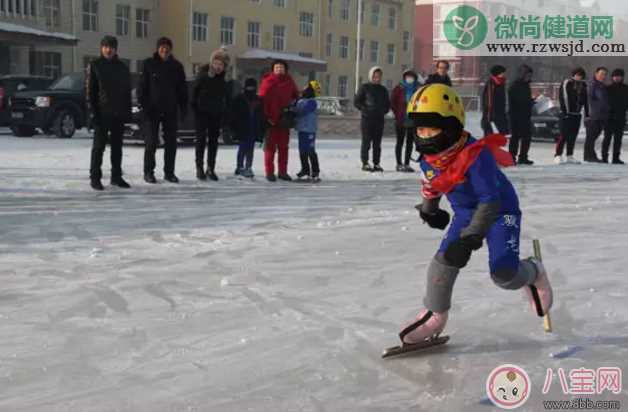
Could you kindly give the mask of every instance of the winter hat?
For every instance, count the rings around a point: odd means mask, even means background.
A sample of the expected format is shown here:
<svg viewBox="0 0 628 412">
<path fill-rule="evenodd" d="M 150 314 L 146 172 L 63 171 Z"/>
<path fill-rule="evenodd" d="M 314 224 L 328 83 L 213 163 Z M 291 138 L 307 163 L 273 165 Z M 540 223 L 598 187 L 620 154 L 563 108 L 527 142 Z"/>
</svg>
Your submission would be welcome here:
<svg viewBox="0 0 628 412">
<path fill-rule="evenodd" d="M 280 64 L 284 66 L 287 73 L 288 69 L 289 71 L 289 66 L 287 62 L 285 60 L 281 59 L 276 59 L 272 61 L 271 66 L 271 71 L 273 71 L 275 65 Z"/>
<path fill-rule="evenodd" d="M 506 68 L 504 66 L 500 65 L 496 65 L 492 67 L 491 66 L 490 72 L 492 76 L 497 76 L 501 74 L 506 72 Z"/>
<path fill-rule="evenodd" d="M 411 76 L 415 78 L 415 80 L 418 80 L 418 76 L 416 72 L 414 70 L 408 69 L 409 70 L 405 70 L 402 74 L 402 78 L 406 79 L 404 78 L 407 76 Z"/>
<path fill-rule="evenodd" d="M 377 66 L 373 66 L 369 71 L 368 74 L 368 78 L 369 82 L 372 82 L 374 74 L 378 71 L 383 75 L 383 71 L 381 67 Z"/>
<path fill-rule="evenodd" d="M 214 60 L 218 60 L 221 61 L 224 65 L 226 70 L 230 63 L 230 57 L 227 51 L 224 47 L 221 47 L 213 52 L 210 57 L 210 65 Z"/>
<path fill-rule="evenodd" d="M 244 85 L 244 89 L 253 88 L 257 89 L 257 83 L 256 79 L 252 78 L 247 78 L 245 81 Z"/>
<path fill-rule="evenodd" d="M 172 40 L 167 37 L 162 37 L 157 40 L 156 47 L 158 49 L 162 46 L 167 46 L 171 49 L 173 49 L 173 44 Z"/>
<path fill-rule="evenodd" d="M 108 47 L 116 49 L 118 48 L 118 41 L 116 37 L 108 35 L 107 35 L 102 38 L 102 39 L 100 43 L 101 47 Z"/>
<path fill-rule="evenodd" d="M 573 75 L 571 76 L 580 75 L 584 78 L 585 76 L 586 78 L 586 73 L 584 69 L 585 68 L 580 67 L 576 67 L 578 68 L 573 69 L 571 74 Z"/>
<path fill-rule="evenodd" d="M 613 71 L 611 77 L 620 76 L 620 77 L 624 77 L 625 73 L 623 69 L 618 68 L 614 70 Z"/>
</svg>

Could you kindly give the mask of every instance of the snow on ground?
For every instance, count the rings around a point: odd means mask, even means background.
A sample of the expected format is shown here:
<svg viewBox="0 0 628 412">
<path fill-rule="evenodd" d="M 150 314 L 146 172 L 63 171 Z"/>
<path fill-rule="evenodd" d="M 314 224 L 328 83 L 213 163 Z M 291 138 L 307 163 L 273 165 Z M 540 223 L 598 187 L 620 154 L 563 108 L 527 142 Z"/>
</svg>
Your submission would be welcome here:
<svg viewBox="0 0 628 412">
<path fill-rule="evenodd" d="M 200 183 L 194 179 L 193 148 L 180 148 L 177 169 L 182 184 L 146 185 L 141 179 L 142 147 L 124 147 L 124 170 L 133 190 L 93 193 L 87 184 L 90 139 L 14 138 L 0 133 L 0 411 L 364 411 L 495 411 L 485 398 L 485 381 L 491 369 L 505 362 L 521 365 L 532 378 L 532 397 L 521 410 L 543 411 L 541 400 L 564 398 L 556 375 L 549 395 L 540 395 L 547 368 L 570 370 L 577 367 L 628 366 L 628 306 L 625 213 L 628 207 L 628 168 L 609 165 L 552 165 L 552 146 L 535 143 L 531 156 L 539 165 L 508 170 L 520 195 L 524 216 L 522 255 L 531 254 L 531 239 L 539 237 L 556 291 L 553 334 L 544 334 L 540 320 L 529 311 L 519 292 L 498 290 L 489 280 L 486 249 L 481 250 L 458 278 L 448 327 L 451 343 L 430 353 L 382 361 L 381 349 L 396 343 L 400 324 L 413 317 L 421 305 L 426 267 L 442 235 L 422 224 L 412 206 L 418 201 L 417 176 L 388 172 L 378 176 L 359 171 L 358 140 L 320 140 L 319 145 L 323 183 L 316 185 L 238 181 L 230 176 L 234 167 L 235 147 L 221 147 L 219 154 L 220 183 Z M 385 141 L 383 167 L 394 168 L 393 141 Z M 628 408 L 626 390 L 621 394 L 592 398 L 619 400 Z M 298 160 L 292 143 L 290 171 L 296 173 Z M 262 153 L 256 150 L 255 171 L 261 175 Z"/>
</svg>

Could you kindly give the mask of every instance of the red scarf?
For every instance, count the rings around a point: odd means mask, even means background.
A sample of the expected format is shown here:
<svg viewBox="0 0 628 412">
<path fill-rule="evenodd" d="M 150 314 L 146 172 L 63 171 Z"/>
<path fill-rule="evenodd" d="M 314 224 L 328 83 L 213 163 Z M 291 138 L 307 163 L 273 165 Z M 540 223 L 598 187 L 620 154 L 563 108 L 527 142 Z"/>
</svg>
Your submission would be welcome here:
<svg viewBox="0 0 628 412">
<path fill-rule="evenodd" d="M 501 86 L 502 85 L 506 82 L 506 78 L 504 77 L 499 77 L 491 75 L 491 79 L 494 81 L 497 86 Z"/>
<path fill-rule="evenodd" d="M 452 148 L 438 154 L 432 155 L 425 155 L 425 159 L 430 166 L 441 171 L 440 175 L 429 182 L 427 188 L 428 192 L 448 193 L 457 185 L 465 181 L 465 175 L 467 171 L 479 156 L 484 147 L 488 148 L 494 157 L 498 165 L 504 167 L 513 166 L 514 162 L 512 157 L 509 152 L 500 148 L 507 143 L 506 137 L 501 134 L 491 134 L 471 144 L 465 146 L 468 137 L 468 133 L 464 132 L 462 137 Z"/>
</svg>

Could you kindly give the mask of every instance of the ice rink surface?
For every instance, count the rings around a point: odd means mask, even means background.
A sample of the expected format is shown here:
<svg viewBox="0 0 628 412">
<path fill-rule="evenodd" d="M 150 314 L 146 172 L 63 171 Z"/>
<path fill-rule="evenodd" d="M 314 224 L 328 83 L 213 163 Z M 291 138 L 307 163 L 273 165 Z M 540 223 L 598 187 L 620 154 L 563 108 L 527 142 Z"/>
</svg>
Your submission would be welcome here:
<svg viewBox="0 0 628 412">
<path fill-rule="evenodd" d="M 393 141 L 384 142 L 383 176 L 359 171 L 359 140 L 323 139 L 318 143 L 323 183 L 316 185 L 266 182 L 262 175 L 262 151 L 256 148 L 256 182 L 233 179 L 235 147 L 220 147 L 218 183 L 195 181 L 193 148 L 181 148 L 176 163 L 181 183 L 150 186 L 141 180 L 142 147 L 125 147 L 123 168 L 133 189 L 126 191 L 108 188 L 109 160 L 105 159 L 105 193 L 95 193 L 88 186 L 90 139 L 13 138 L 4 129 L 0 134 L 0 411 L 282 411 L 293 412 L 496 411 L 486 398 L 485 383 L 490 370 L 503 363 L 513 363 L 525 368 L 532 381 L 532 397 L 520 411 L 542 411 L 542 399 L 565 399 L 556 375 L 549 394 L 540 395 L 547 370 L 628 366 L 628 264 L 626 218 L 628 207 L 628 167 L 605 165 L 553 165 L 550 144 L 533 144 L 531 157 L 538 165 L 507 170 L 520 196 L 523 211 L 522 256 L 532 254 L 532 238 L 541 238 L 546 265 L 555 289 L 554 334 L 544 334 L 540 319 L 528 309 L 520 291 L 503 291 L 492 284 L 488 271 L 486 248 L 479 251 L 458 278 L 447 333 L 452 337 L 447 346 L 424 354 L 382 361 L 381 349 L 396 344 L 399 327 L 421 308 L 426 267 L 443 234 L 422 224 L 412 206 L 419 202 L 418 175 L 394 173 Z M 608 394 L 591 398 L 619 400 L 628 408 L 627 390 L 619 395 Z M 292 141 L 290 172 L 298 172 L 297 144 Z M 161 157 L 156 175 L 161 180 Z"/>
</svg>

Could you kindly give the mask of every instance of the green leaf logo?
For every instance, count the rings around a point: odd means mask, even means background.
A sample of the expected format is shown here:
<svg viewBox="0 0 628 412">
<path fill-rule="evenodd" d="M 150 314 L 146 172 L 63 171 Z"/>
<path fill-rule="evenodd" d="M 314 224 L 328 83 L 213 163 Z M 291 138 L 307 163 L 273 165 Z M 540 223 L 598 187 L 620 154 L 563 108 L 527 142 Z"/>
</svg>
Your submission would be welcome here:
<svg viewBox="0 0 628 412">
<path fill-rule="evenodd" d="M 488 30 L 488 25 L 487 20 L 484 14 L 476 8 L 467 5 L 463 5 L 453 9 L 447 16 L 444 22 L 443 28 L 446 39 L 455 47 L 462 50 L 469 50 L 475 48 L 481 44 L 486 37 Z"/>
</svg>

